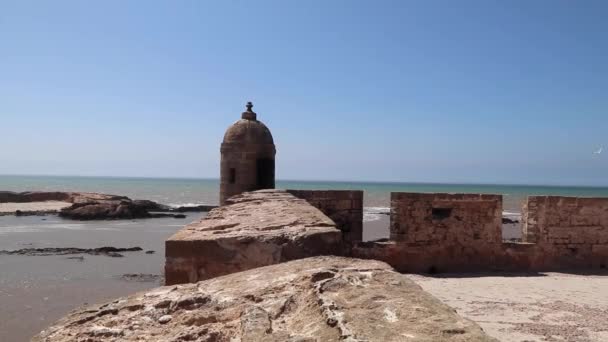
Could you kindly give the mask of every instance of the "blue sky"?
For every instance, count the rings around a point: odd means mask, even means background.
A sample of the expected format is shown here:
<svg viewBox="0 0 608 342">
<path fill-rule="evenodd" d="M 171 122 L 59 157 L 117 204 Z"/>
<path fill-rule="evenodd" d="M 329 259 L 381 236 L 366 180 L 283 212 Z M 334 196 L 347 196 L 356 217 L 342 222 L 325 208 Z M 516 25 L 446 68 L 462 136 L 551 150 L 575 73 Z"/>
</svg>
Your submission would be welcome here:
<svg viewBox="0 0 608 342">
<path fill-rule="evenodd" d="M 198 1 L 0 1 L 0 174 L 50 174 L 183 177 L 217 177 L 219 173 L 219 145 L 226 127 L 239 118 L 246 101 L 253 100 L 258 117 L 271 128 L 277 145 L 277 178 L 285 179 L 364 180 L 384 181 L 608 185 L 608 153 L 592 154 L 608 141 L 608 2 L 604 1 Z"/>
</svg>

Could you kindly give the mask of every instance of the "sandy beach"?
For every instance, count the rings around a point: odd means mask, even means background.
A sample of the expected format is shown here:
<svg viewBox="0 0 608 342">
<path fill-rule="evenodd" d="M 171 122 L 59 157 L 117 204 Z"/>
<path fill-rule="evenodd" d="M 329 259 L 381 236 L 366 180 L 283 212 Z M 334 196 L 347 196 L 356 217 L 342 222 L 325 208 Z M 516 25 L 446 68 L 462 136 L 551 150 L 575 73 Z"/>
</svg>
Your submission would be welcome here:
<svg viewBox="0 0 608 342">
<path fill-rule="evenodd" d="M 58 211 L 64 208 L 68 207 L 72 205 L 72 203 L 59 201 L 46 201 L 42 202 L 15 203 L 0 203 L 0 213 L 14 213 L 18 210 L 23 212 L 34 211 Z"/>
<path fill-rule="evenodd" d="M 586 275 L 558 273 L 504 274 L 451 274 L 436 276 L 408 275 L 411 279 L 444 302 L 456 309 L 459 314 L 476 322 L 490 335 L 502 341 L 562 341 L 599 342 L 608 341 L 608 291 L 608 271 L 604 274 Z"/>
</svg>

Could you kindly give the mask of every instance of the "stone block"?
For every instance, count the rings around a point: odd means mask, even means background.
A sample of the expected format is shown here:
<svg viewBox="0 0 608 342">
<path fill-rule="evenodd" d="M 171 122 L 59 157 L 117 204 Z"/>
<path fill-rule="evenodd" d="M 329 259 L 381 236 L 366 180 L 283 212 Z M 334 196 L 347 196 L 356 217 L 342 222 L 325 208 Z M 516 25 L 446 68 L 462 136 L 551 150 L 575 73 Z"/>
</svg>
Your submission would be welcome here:
<svg viewBox="0 0 608 342">
<path fill-rule="evenodd" d="M 307 202 L 281 190 L 262 190 L 233 197 L 228 200 L 228 205 L 214 209 L 203 219 L 180 230 L 166 241 L 166 258 L 165 271 L 166 285 L 187 282 L 195 282 L 235 272 L 301 258 L 320 255 L 340 255 L 344 253 L 341 233 L 332 220 Z"/>
<path fill-rule="evenodd" d="M 362 241 L 363 199 L 363 192 L 359 190 L 285 190 L 289 193 L 299 198 L 306 200 L 336 222 L 338 229 L 342 230 L 343 234 L 343 240 L 349 244 Z"/>
</svg>

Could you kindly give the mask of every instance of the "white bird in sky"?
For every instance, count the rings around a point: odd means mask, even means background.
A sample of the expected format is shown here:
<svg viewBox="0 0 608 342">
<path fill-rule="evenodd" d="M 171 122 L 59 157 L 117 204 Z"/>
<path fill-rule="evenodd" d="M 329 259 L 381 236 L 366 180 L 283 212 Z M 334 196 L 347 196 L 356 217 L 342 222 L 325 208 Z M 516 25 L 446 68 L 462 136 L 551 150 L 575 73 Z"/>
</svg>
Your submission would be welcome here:
<svg viewBox="0 0 608 342">
<path fill-rule="evenodd" d="M 603 147 L 600 147 L 598 150 L 593 152 L 595 154 L 601 154 L 603 150 Z"/>
</svg>

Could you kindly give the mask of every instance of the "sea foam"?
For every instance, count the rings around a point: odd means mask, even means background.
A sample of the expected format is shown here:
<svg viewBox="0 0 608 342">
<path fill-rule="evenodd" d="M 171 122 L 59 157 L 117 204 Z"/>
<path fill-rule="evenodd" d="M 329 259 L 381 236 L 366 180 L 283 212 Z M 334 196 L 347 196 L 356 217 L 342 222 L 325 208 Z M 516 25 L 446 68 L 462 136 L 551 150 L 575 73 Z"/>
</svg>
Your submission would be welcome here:
<svg viewBox="0 0 608 342">
<path fill-rule="evenodd" d="M 377 221 L 381 219 L 383 215 L 385 216 L 389 214 L 390 214 L 390 208 L 386 207 L 364 207 L 363 212 L 363 222 L 368 222 Z"/>
</svg>

